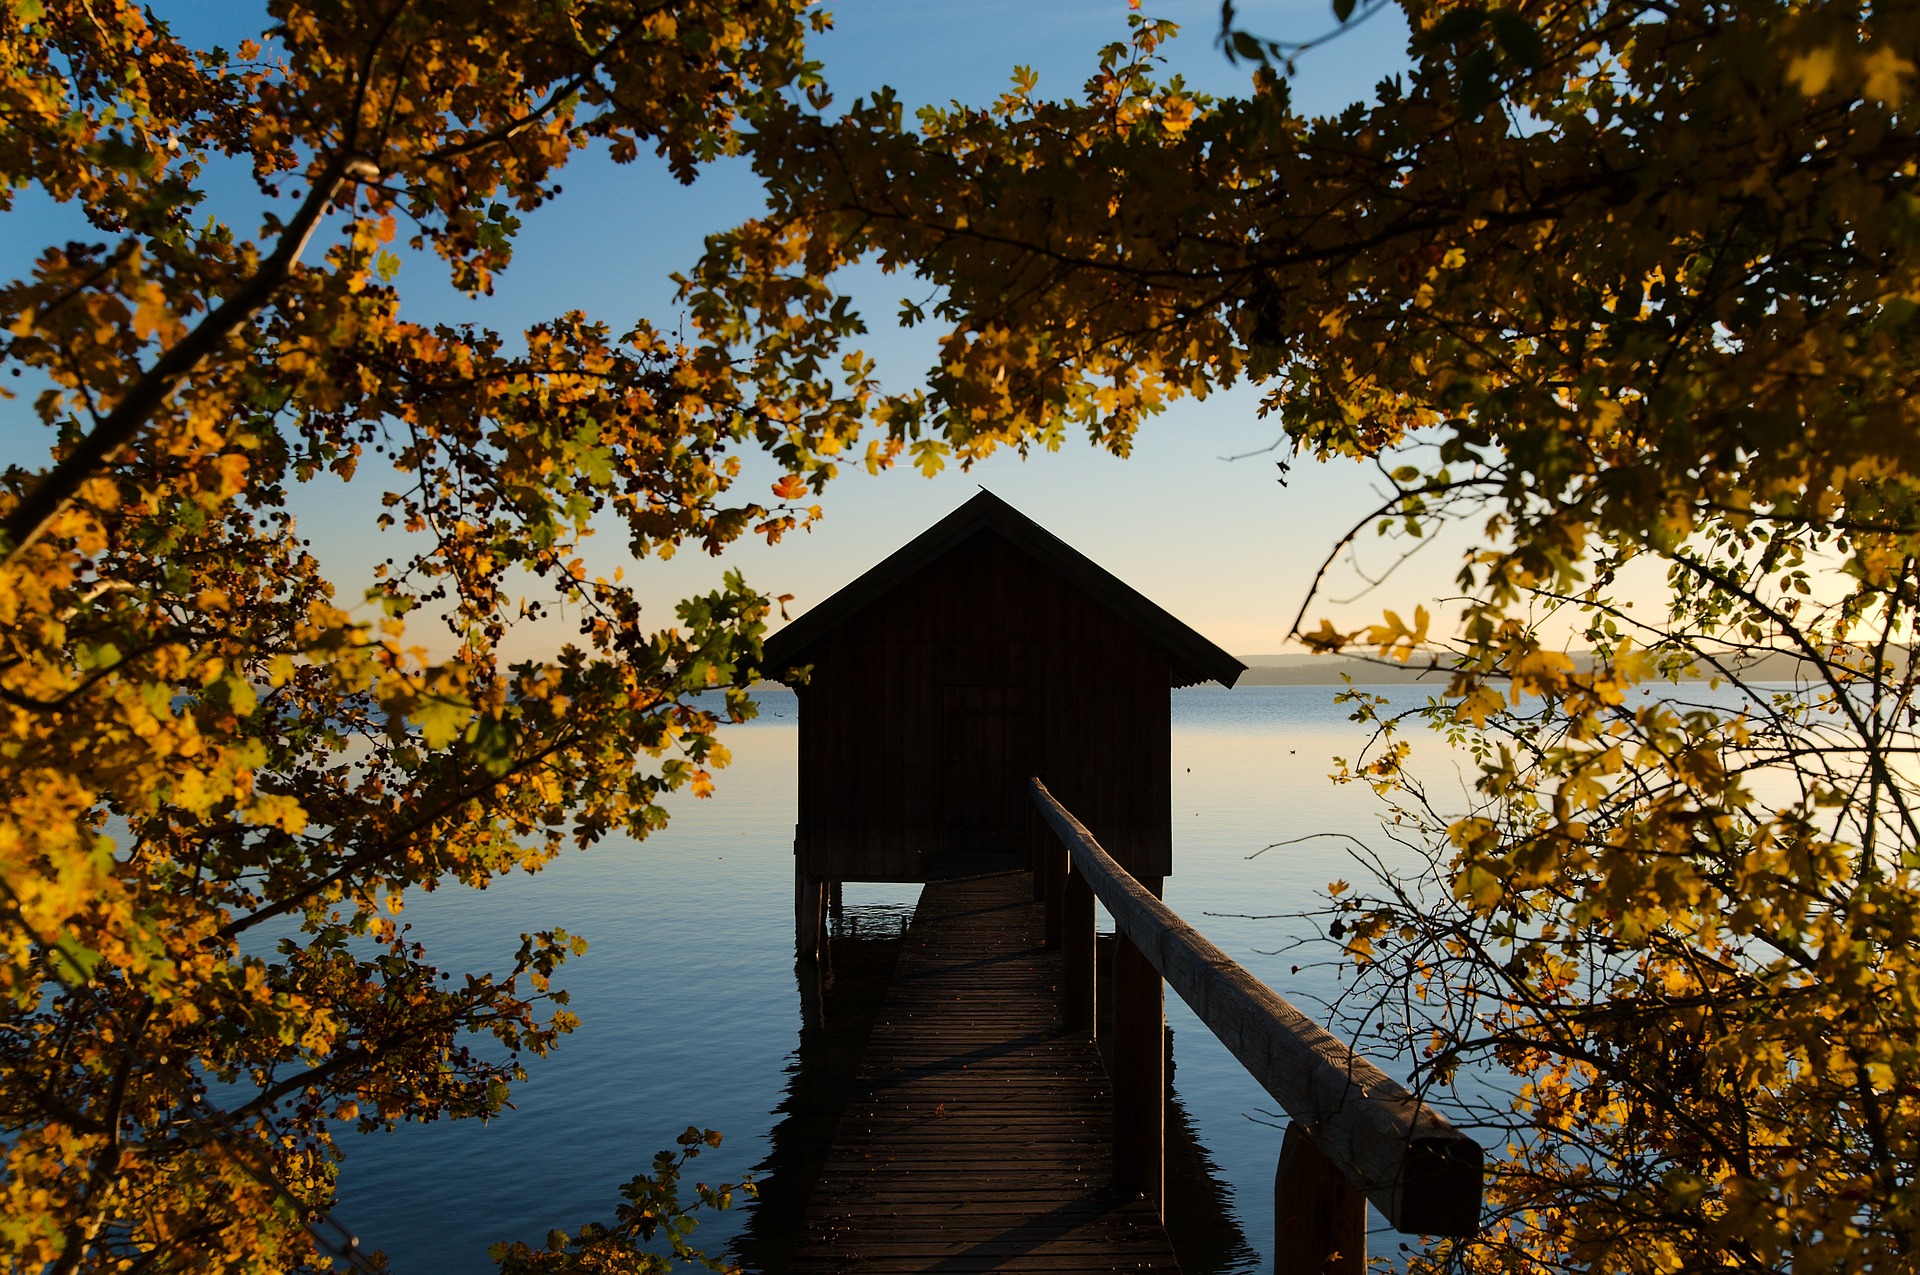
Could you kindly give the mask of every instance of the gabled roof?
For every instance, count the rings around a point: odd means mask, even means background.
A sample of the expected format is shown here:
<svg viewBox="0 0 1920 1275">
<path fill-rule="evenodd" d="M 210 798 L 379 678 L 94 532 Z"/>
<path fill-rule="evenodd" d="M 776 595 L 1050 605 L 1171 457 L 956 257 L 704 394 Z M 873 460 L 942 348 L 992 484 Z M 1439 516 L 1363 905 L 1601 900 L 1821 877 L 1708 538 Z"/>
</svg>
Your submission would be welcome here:
<svg viewBox="0 0 1920 1275">
<path fill-rule="evenodd" d="M 770 638 L 764 643 L 764 665 L 775 678 L 806 662 L 806 651 L 821 638 L 940 557 L 978 534 L 995 532 L 1032 557 L 1048 565 L 1166 651 L 1174 664 L 1174 685 L 1191 685 L 1210 679 L 1230 688 L 1246 667 L 1241 662 L 998 497 L 983 489 L 977 496 Z"/>
</svg>

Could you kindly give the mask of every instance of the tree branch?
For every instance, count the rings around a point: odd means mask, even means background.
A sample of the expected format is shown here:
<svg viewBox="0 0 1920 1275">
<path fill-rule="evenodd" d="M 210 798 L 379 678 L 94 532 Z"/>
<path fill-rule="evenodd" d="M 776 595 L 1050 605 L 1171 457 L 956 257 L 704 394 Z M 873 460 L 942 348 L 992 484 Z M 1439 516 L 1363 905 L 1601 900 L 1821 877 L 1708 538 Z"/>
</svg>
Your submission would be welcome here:
<svg viewBox="0 0 1920 1275">
<path fill-rule="evenodd" d="M 0 526 L 0 566 L 10 566 L 35 541 L 84 484 L 102 470 L 120 449 L 137 436 L 169 394 L 232 332 L 263 309 L 287 278 L 341 186 L 347 182 L 353 161 L 344 153 L 335 156 L 317 177 L 310 192 L 262 267 L 141 376 L 96 427 L 29 490 Z"/>
</svg>

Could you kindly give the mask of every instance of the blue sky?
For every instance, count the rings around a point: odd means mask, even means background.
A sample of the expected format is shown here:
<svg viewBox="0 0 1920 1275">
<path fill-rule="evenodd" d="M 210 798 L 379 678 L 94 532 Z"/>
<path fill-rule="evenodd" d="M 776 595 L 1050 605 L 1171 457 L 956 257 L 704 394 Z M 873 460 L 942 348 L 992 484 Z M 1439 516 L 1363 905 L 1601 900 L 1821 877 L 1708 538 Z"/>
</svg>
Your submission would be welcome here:
<svg viewBox="0 0 1920 1275">
<path fill-rule="evenodd" d="M 741 543 L 719 563 L 694 553 L 634 567 L 613 535 L 589 556 L 597 572 L 624 565 L 663 624 L 675 599 L 712 586 L 725 566 L 738 566 L 766 592 L 794 594 L 796 615 L 986 486 L 1229 649 L 1242 654 L 1276 650 L 1334 536 L 1369 507 L 1370 478 L 1357 467 L 1296 465 L 1286 489 L 1276 483 L 1275 455 L 1225 460 L 1273 445 L 1278 429 L 1257 419 L 1254 397 L 1244 391 L 1179 405 L 1148 425 L 1124 462 L 1082 444 L 1022 462 L 1011 454 L 927 481 L 911 471 L 843 477 L 827 489 L 823 524 L 774 548 Z M 471 301 L 451 291 L 435 261 L 411 259 L 399 278 L 407 314 L 415 319 L 472 321 L 510 332 L 572 308 L 621 327 L 642 316 L 670 329 L 678 319 L 670 275 L 697 259 L 703 237 L 756 213 L 760 194 L 744 164 L 717 165 L 683 188 L 650 159 L 622 167 L 592 156 L 568 167 L 563 197 L 528 217 L 513 262 L 491 297 Z M 906 102 L 984 101 L 1001 91 L 1016 64 L 1034 67 L 1046 95 L 1072 95 L 1096 65 L 1098 48 L 1127 35 L 1126 0 L 962 0 L 938 5 L 882 0 L 830 3 L 835 28 L 811 46 L 840 102 L 891 84 Z M 1392 9 L 1304 57 L 1293 85 L 1296 104 L 1327 112 L 1369 95 L 1375 81 L 1405 66 L 1405 29 Z M 363 480 L 347 491 L 311 490 L 296 505 L 301 522 L 350 592 L 371 562 L 396 552 L 373 531 L 379 489 Z M 847 282 L 874 330 L 866 343 L 889 384 L 914 385 L 932 359 L 933 331 L 898 332 L 891 320 L 900 297 L 925 293 L 912 282 L 864 270 Z M 1184 34 L 1168 48 L 1170 62 L 1198 89 L 1224 94 L 1243 90 L 1247 77 L 1214 47 L 1220 8 L 1211 0 L 1162 1 L 1145 11 L 1181 22 Z M 259 5 L 176 1 L 155 5 L 186 40 L 231 46 L 264 25 Z M 43 244 L 69 237 L 65 213 L 27 196 L 0 237 L 0 272 L 15 276 Z M 1326 0 L 1240 4 L 1243 26 L 1288 40 L 1315 36 L 1334 24 Z M 0 460 L 34 461 L 45 445 L 25 401 L 0 402 Z M 1370 600 L 1364 611 L 1404 602 L 1448 577 L 1458 561 L 1442 549 L 1409 588 Z"/>
</svg>

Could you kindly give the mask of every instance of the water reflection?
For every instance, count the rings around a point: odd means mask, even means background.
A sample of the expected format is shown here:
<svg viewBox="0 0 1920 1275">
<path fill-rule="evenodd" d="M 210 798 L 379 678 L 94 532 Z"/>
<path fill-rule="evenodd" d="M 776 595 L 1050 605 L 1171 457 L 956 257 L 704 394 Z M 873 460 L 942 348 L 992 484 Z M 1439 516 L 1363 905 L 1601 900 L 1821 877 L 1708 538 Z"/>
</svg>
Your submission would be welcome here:
<svg viewBox="0 0 1920 1275">
<path fill-rule="evenodd" d="M 816 968 L 797 961 L 793 967 L 803 1017 L 798 1042 L 787 1068 L 787 1085 L 768 1139 L 768 1154 L 753 1170 L 761 1195 L 728 1247 L 728 1257 L 757 1275 L 780 1275 L 787 1270 L 811 1193 L 832 1142 L 900 951 L 909 909 L 882 905 L 833 909 L 826 961 Z M 1186 1275 L 1244 1275 L 1259 1268 L 1259 1258 L 1235 1217 L 1234 1192 L 1197 1136 L 1194 1121 L 1177 1091 L 1170 1091 L 1166 1116 L 1167 1229 Z M 1110 1031 L 1111 1009 L 1102 977 L 1099 1007 L 1103 1039 Z M 1111 959 L 1111 936 L 1101 936 L 1102 969 Z"/>
<path fill-rule="evenodd" d="M 729 1259 L 760 1275 L 778 1275 L 787 1269 L 811 1193 L 852 1090 L 859 1063 L 900 952 L 906 909 L 833 909 L 826 961 L 816 965 L 795 961 L 794 970 L 803 1015 L 798 1043 L 787 1068 L 787 1085 L 769 1136 L 767 1156 L 752 1169 L 761 1193 L 729 1247 Z"/>
</svg>

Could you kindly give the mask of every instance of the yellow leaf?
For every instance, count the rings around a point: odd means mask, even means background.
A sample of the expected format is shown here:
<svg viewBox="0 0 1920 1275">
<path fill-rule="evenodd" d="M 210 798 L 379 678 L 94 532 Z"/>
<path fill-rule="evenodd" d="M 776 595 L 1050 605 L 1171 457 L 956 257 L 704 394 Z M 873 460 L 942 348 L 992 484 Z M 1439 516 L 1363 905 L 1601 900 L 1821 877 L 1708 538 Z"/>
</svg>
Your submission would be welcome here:
<svg viewBox="0 0 1920 1275">
<path fill-rule="evenodd" d="M 1502 884 L 1496 875 L 1483 867 L 1473 866 L 1467 869 L 1464 881 L 1470 899 L 1477 907 L 1488 908 L 1498 903 L 1504 893 Z"/>
<path fill-rule="evenodd" d="M 1898 106 L 1906 97 L 1905 80 L 1915 72 L 1915 64 L 1884 45 L 1865 57 L 1862 66 L 1865 76 L 1864 88 L 1866 95 L 1891 106 Z"/>
<path fill-rule="evenodd" d="M 289 796 L 268 794 L 257 797 L 247 813 L 248 820 L 256 825 L 274 827 L 292 834 L 297 834 L 303 831 L 308 821 L 307 813 L 297 800 Z"/>
<path fill-rule="evenodd" d="M 1318 628 L 1311 632 L 1299 634 L 1301 641 L 1311 649 L 1317 652 L 1327 652 L 1338 651 L 1350 640 L 1352 635 L 1334 629 L 1328 620 L 1322 619 Z"/>
<path fill-rule="evenodd" d="M 132 322 L 135 334 L 143 340 L 158 337 L 164 340 L 176 340 L 183 326 L 168 305 L 164 294 L 158 285 L 151 284 L 138 291 Z"/>
<path fill-rule="evenodd" d="M 1792 59 L 1787 67 L 1787 75 L 1805 97 L 1815 97 L 1825 92 L 1835 79 L 1839 68 L 1838 51 L 1831 46 L 1811 50 Z"/>
<path fill-rule="evenodd" d="M 247 457 L 238 453 L 226 453 L 216 458 L 214 463 L 221 479 L 219 495 L 232 495 L 244 490 L 250 466 Z"/>
</svg>

